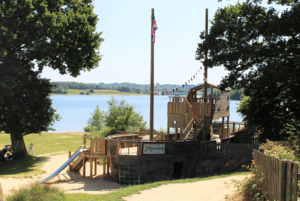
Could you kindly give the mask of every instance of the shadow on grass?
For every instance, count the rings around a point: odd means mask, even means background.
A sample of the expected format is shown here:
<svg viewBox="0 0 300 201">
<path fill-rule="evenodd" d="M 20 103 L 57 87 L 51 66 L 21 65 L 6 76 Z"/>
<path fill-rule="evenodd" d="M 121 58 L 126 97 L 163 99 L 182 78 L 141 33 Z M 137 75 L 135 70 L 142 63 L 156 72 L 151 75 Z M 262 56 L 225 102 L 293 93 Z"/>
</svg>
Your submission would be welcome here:
<svg viewBox="0 0 300 201">
<path fill-rule="evenodd" d="M 41 167 L 43 162 L 45 162 L 50 159 L 47 157 L 39 157 L 30 155 L 27 157 L 22 159 L 18 159 L 1 163 L 0 168 L 0 177 L 22 177 L 24 178 L 33 176 L 44 173 L 46 172 L 44 171 L 39 168 Z"/>
</svg>

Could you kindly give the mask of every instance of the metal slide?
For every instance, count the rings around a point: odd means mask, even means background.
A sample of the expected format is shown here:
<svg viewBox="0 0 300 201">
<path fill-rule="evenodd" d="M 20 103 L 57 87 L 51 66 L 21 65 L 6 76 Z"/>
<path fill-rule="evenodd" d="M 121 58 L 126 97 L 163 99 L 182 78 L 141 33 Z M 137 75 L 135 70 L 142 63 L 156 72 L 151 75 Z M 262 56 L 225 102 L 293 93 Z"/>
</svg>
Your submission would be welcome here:
<svg viewBox="0 0 300 201">
<path fill-rule="evenodd" d="M 67 161 L 58 169 L 52 174 L 46 178 L 39 182 L 39 183 L 43 183 L 47 181 L 57 175 L 65 168 L 78 156 L 84 151 L 86 151 L 86 149 L 82 149 L 78 151 Z"/>
</svg>

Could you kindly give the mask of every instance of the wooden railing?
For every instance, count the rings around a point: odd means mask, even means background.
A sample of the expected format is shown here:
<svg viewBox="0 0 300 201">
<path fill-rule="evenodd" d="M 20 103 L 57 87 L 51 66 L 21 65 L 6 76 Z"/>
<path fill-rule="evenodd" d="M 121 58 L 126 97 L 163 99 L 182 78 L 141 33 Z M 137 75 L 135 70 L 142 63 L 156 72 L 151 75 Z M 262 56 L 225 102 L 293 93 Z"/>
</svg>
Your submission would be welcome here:
<svg viewBox="0 0 300 201">
<path fill-rule="evenodd" d="M 193 117 L 182 133 L 183 134 L 182 139 L 186 140 L 188 136 L 192 131 L 193 133 L 193 122 L 194 120 Z"/>
<path fill-rule="evenodd" d="M 268 200 L 280 200 L 293 201 L 297 201 L 297 197 L 298 175 L 298 165 L 289 161 L 285 160 L 281 160 L 264 154 L 262 149 L 259 151 L 254 151 L 254 160 L 255 164 L 262 172 L 265 180 L 264 185 L 264 189 L 267 189 Z"/>
<path fill-rule="evenodd" d="M 209 159 L 210 158 L 222 158 L 226 157 L 233 158 L 240 158 L 245 157 L 245 153 L 251 155 L 254 149 L 258 150 L 259 146 L 258 144 L 233 143 L 225 143 L 217 144 L 216 141 L 209 141 L 207 142 L 200 143 L 200 157 L 203 158 Z"/>
<path fill-rule="evenodd" d="M 196 102 L 199 103 L 204 103 L 215 104 L 221 99 L 219 98 L 214 98 L 202 97 L 200 98 L 196 98 Z M 205 101 L 206 99 L 206 103 Z"/>
<path fill-rule="evenodd" d="M 143 142 L 136 140 L 119 140 L 117 141 L 116 150 L 116 155 L 134 155 L 141 156 L 142 154 L 142 144 Z"/>
</svg>

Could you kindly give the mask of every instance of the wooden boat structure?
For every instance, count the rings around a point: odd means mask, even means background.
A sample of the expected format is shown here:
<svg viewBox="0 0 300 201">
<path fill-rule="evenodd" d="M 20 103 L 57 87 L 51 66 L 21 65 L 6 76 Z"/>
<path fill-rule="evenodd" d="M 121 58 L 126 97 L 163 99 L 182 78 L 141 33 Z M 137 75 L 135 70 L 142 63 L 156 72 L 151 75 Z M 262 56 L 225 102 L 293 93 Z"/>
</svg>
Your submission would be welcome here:
<svg viewBox="0 0 300 201">
<path fill-rule="evenodd" d="M 197 175 L 195 166 L 201 157 L 206 156 L 205 154 L 219 154 L 216 140 L 213 140 L 213 130 L 216 130 L 215 126 L 219 132 L 219 139 L 228 139 L 228 137 L 244 127 L 244 123 L 229 122 L 230 100 L 230 94 L 229 90 L 224 90 L 220 98 L 208 97 L 197 97 L 197 91 L 202 90 L 205 85 L 201 85 L 191 89 L 186 97 L 180 96 L 169 96 L 168 109 L 168 118 L 167 133 L 162 133 L 154 132 L 154 140 L 149 140 L 149 131 L 141 130 L 137 133 L 124 133 L 112 135 L 105 138 L 91 138 L 83 137 L 83 144 L 79 149 L 83 147 L 88 149 L 78 156 L 69 166 L 69 170 L 79 172 L 82 168 L 82 175 L 86 176 L 86 163 L 90 162 L 90 178 L 97 174 L 96 164 L 98 159 L 103 159 L 103 172 L 104 178 L 117 181 L 122 185 L 132 185 L 164 180 L 169 180 L 181 178 L 190 178 Z M 211 89 L 211 93 L 213 96 L 213 90 L 220 88 L 215 85 L 207 83 L 207 87 Z M 222 118 L 222 122 L 217 124 L 213 124 L 213 120 Z M 87 147 L 87 140 L 90 139 L 90 146 Z M 231 123 L 233 129 L 229 129 Z M 224 120 L 225 116 L 227 119 L 226 123 Z"/>
</svg>

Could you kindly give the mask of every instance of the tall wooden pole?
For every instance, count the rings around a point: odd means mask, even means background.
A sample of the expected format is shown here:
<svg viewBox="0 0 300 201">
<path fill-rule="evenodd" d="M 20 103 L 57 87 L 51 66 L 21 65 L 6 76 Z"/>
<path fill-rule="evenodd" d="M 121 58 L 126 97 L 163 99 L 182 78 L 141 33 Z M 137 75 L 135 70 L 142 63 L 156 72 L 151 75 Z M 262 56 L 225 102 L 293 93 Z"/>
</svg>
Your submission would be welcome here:
<svg viewBox="0 0 300 201">
<path fill-rule="evenodd" d="M 204 85 L 205 83 L 204 90 L 204 97 L 207 98 L 207 65 L 205 65 L 204 70 Z M 207 36 L 208 32 L 208 9 L 206 9 L 205 25 L 205 36 Z M 207 60 L 207 54 L 208 50 L 206 48 L 205 53 L 205 63 Z M 204 99 L 204 102 L 207 102 L 207 99 Z"/>
<path fill-rule="evenodd" d="M 152 32 L 154 16 L 154 9 L 152 8 L 151 25 L 151 32 L 150 36 L 151 40 L 151 76 L 150 81 L 151 79 L 150 94 L 150 140 L 153 140 L 153 125 L 154 107 L 154 42 L 152 40 Z"/>
</svg>

